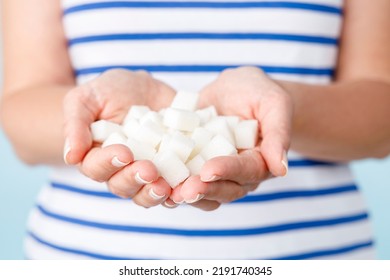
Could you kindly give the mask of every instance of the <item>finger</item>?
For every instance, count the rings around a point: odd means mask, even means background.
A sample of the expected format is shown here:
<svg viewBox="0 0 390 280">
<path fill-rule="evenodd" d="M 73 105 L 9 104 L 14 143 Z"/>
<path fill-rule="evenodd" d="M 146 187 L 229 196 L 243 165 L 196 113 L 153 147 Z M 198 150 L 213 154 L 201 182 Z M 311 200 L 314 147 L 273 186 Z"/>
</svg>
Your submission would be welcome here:
<svg viewBox="0 0 390 280">
<path fill-rule="evenodd" d="M 141 188 L 142 187 L 155 181 L 158 179 L 158 172 L 156 168 L 152 162 L 147 160 L 140 160 L 133 163 L 127 166 L 116 173 L 108 180 L 108 187 L 111 192 L 116 195 L 125 198 L 134 197 Z"/>
<path fill-rule="evenodd" d="M 97 147 L 91 149 L 87 154 L 84 159 L 79 166 L 80 171 L 85 175 L 90 178 L 96 181 L 101 182 L 107 181 L 111 176 L 119 170 L 131 163 L 133 161 L 133 157 L 132 153 L 128 147 L 124 145 L 116 144 L 118 145 L 111 145 L 107 147 L 103 148 Z"/>
<path fill-rule="evenodd" d="M 228 203 L 232 201 L 236 200 L 246 195 L 249 189 L 231 181 L 221 181 L 206 183 L 201 181 L 199 176 L 193 176 L 184 182 L 180 189 L 180 194 L 183 198 L 186 203 L 192 204 L 203 199 L 215 201 L 219 203 Z"/>
<path fill-rule="evenodd" d="M 211 182 L 219 180 L 227 180 L 235 182 L 241 185 L 253 183 L 257 183 L 269 177 L 269 173 L 265 162 L 262 156 L 257 149 L 253 149 L 249 150 L 246 150 L 237 155 L 231 156 L 216 157 L 206 162 L 202 168 L 200 174 L 202 182 Z"/>
<path fill-rule="evenodd" d="M 169 198 L 167 198 L 162 204 L 165 208 L 174 209 L 172 208 L 176 208 L 180 205 L 178 204 L 177 204 L 174 202 Z"/>
<path fill-rule="evenodd" d="M 221 205 L 222 204 L 216 201 L 214 201 L 203 199 L 199 201 L 195 203 L 194 203 L 190 205 L 196 208 L 200 209 L 204 211 L 212 211 L 218 209 Z"/>
<path fill-rule="evenodd" d="M 290 145 L 290 143 L 292 112 L 288 95 L 284 93 L 280 93 L 266 101 L 261 105 L 263 110 L 259 110 L 259 114 L 258 119 L 260 120 L 262 141 L 261 140 L 260 150 L 266 162 L 269 169 L 274 176 L 283 176 L 287 175 L 288 170 L 287 155 L 287 151 Z"/>
<path fill-rule="evenodd" d="M 166 181 L 160 177 L 156 181 L 146 185 L 139 190 L 137 194 L 133 196 L 132 200 L 137 204 L 147 208 L 158 205 L 165 201 L 170 194 L 172 189 Z"/>
<path fill-rule="evenodd" d="M 65 96 L 63 105 L 64 113 L 64 128 L 65 136 L 64 159 L 65 163 L 74 165 L 81 162 L 84 157 L 92 146 L 93 143 L 90 131 L 90 125 L 98 116 L 100 108 L 99 104 L 91 90 L 88 86 L 82 86 L 71 91 Z"/>
</svg>

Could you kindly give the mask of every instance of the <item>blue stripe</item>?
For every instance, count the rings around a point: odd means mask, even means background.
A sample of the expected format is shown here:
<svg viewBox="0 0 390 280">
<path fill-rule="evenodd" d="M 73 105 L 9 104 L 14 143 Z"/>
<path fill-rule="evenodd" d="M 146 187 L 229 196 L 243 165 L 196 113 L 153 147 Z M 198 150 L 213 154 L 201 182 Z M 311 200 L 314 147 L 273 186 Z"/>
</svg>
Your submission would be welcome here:
<svg viewBox="0 0 390 280">
<path fill-rule="evenodd" d="M 324 196 L 337 194 L 349 192 L 355 192 L 358 190 L 356 185 L 351 185 L 347 186 L 337 187 L 324 189 L 314 190 L 307 190 L 295 191 L 281 192 L 266 194 L 252 195 L 248 195 L 238 200 L 231 202 L 234 203 L 262 202 L 267 201 L 287 199 L 298 198 L 309 197 Z"/>
<path fill-rule="evenodd" d="M 254 2 L 216 2 L 208 1 L 200 2 L 182 1 L 178 2 L 152 1 L 112 1 L 110 2 L 92 3 L 79 5 L 68 8 L 64 10 L 64 15 L 83 11 L 100 9 L 121 8 L 184 8 L 182 9 L 191 8 L 222 9 L 249 9 L 256 8 L 289 9 L 309 10 L 309 11 L 342 15 L 342 10 L 338 7 L 333 6 L 309 3 L 303 3 L 283 1 L 266 2 L 262 1 Z"/>
<path fill-rule="evenodd" d="M 37 205 L 37 209 L 44 215 L 53 219 L 83 226 L 108 230 L 131 232 L 135 232 L 148 234 L 171 235 L 193 237 L 218 237 L 237 236 L 260 235 L 309 228 L 313 228 L 333 226 L 343 224 L 351 223 L 368 219 L 368 215 L 366 212 L 355 215 L 335 218 L 331 219 L 316 220 L 282 224 L 264 227 L 237 229 L 212 229 L 208 230 L 204 229 L 186 229 L 168 228 L 148 227 L 127 225 L 111 224 L 90 221 L 66 216 L 52 212 L 46 209 L 42 205 Z"/>
<path fill-rule="evenodd" d="M 108 70 L 118 68 L 124 69 L 132 71 L 143 70 L 150 72 L 192 72 L 190 73 L 199 72 L 220 72 L 228 68 L 237 68 L 243 65 L 111 65 L 107 66 L 95 67 L 78 69 L 74 72 L 77 76 L 82 75 L 95 74 L 99 74 Z M 269 74 L 273 73 L 284 74 L 314 75 L 319 76 L 333 76 L 334 72 L 334 68 L 314 68 L 296 67 L 274 66 L 264 66 L 256 65 L 264 71 Z"/>
<path fill-rule="evenodd" d="M 277 200 L 298 198 L 323 196 L 341 194 L 339 193 L 355 192 L 358 190 L 356 185 L 348 185 L 346 186 L 334 187 L 330 188 L 315 190 L 298 190 L 282 192 L 271 193 L 267 194 L 251 195 L 250 194 L 238 200 L 231 202 L 234 203 L 246 203 L 261 202 Z M 87 190 L 55 182 L 51 182 L 51 186 L 53 188 L 90 196 L 106 198 L 115 199 L 123 199 L 109 192 L 95 191 Z"/>
<path fill-rule="evenodd" d="M 284 260 L 296 260 L 309 259 L 319 257 L 323 257 L 332 256 L 336 255 L 355 251 L 360 249 L 369 248 L 373 246 L 373 241 L 369 241 L 344 247 L 333 249 L 317 251 L 310 252 L 302 254 L 292 255 L 288 255 L 284 257 L 272 258 L 267 258 L 265 259 Z M 88 251 L 70 248 L 65 247 L 57 245 L 42 239 L 42 238 L 31 232 L 28 232 L 28 235 L 37 242 L 50 248 L 69 253 L 76 254 L 89 257 L 96 259 L 113 260 L 150 260 L 153 258 L 147 258 L 123 257 L 101 254 L 93 253 Z M 156 260 L 155 258 L 152 259 Z"/>
<path fill-rule="evenodd" d="M 109 198 L 120 199 L 124 200 L 124 198 L 119 197 L 115 195 L 110 192 L 99 191 L 95 191 L 78 188 L 76 187 L 63 184 L 54 182 L 50 182 L 52 188 L 59 189 L 71 192 L 79 193 L 80 194 L 98 197 L 105 198 Z"/>
<path fill-rule="evenodd" d="M 319 161 L 306 159 L 300 159 L 298 160 L 289 160 L 289 167 L 303 167 L 322 166 L 341 166 L 341 164 L 340 163 L 332 162 Z"/>
<path fill-rule="evenodd" d="M 124 257 L 112 256 L 108 255 L 93 253 L 88 251 L 76 249 L 69 248 L 57 245 L 54 244 L 44 240 L 35 234 L 31 232 L 28 232 L 28 235 L 32 238 L 39 243 L 40 243 L 53 249 L 55 249 L 63 252 L 75 254 L 85 256 L 96 259 L 113 260 L 129 260 L 132 258 Z M 137 260 L 142 260 L 141 258 L 137 258 Z"/>
<path fill-rule="evenodd" d="M 371 240 L 369 241 L 352 245 L 346 247 L 316 251 L 293 255 L 288 255 L 276 258 L 272 258 L 272 259 L 277 260 L 298 260 L 311 259 L 320 257 L 324 257 L 337 255 L 350 252 L 361 249 L 365 248 L 369 248 L 373 246 L 374 242 Z"/>
<path fill-rule="evenodd" d="M 71 46 L 76 44 L 80 44 L 103 41 L 113 41 L 144 40 L 196 40 L 200 39 L 215 40 L 274 40 L 291 41 L 309 43 L 313 43 L 329 45 L 338 45 L 338 40 L 332 37 L 314 36 L 286 34 L 258 33 L 138 33 L 136 34 L 109 34 L 99 35 L 80 37 L 69 40 L 68 44 Z"/>
</svg>

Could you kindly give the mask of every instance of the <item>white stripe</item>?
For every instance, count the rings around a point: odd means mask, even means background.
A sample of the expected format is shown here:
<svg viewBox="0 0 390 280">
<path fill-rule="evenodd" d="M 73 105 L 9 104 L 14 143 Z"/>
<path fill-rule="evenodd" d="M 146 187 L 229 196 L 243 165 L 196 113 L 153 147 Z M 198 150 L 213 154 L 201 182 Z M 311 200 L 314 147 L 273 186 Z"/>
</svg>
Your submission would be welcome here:
<svg viewBox="0 0 390 280">
<path fill-rule="evenodd" d="M 91 259 L 89 257 L 57 250 L 42 244 L 37 241 L 30 236 L 26 236 L 24 243 L 24 250 L 28 259 L 35 260 L 74 260 Z"/>
<path fill-rule="evenodd" d="M 104 192 L 108 191 L 106 183 L 100 183 L 89 178 L 80 173 L 76 167 L 67 166 L 63 166 L 65 167 L 60 167 L 54 168 L 50 174 L 50 181 L 61 183 L 72 186 L 75 186 L 79 188 L 87 190 Z"/>
<path fill-rule="evenodd" d="M 314 0 L 293 0 L 290 2 L 307 3 L 315 4 L 330 5 L 336 7 L 341 7 L 342 5 L 342 1 L 340 0 L 318 0 L 312 1 Z M 110 0 L 62 0 L 62 6 L 66 8 L 72 7 L 78 5 L 84 4 L 95 3 L 107 2 Z M 213 0 L 213 2 L 260 2 L 262 1 L 256 0 Z M 181 2 L 184 0 L 158 0 L 160 2 Z M 193 2 L 204 2 L 208 0 L 206 0 L 190 0 Z M 143 0 L 143 2 L 155 2 L 156 0 Z M 269 2 L 269 0 L 263 0 L 263 2 Z"/>
<path fill-rule="evenodd" d="M 146 258 L 187 258 L 191 259 L 240 258 L 269 258 L 331 248 L 343 247 L 353 243 L 358 243 L 371 239 L 371 234 L 366 221 L 331 227 L 291 231 L 259 236 L 233 237 L 218 237 L 214 238 L 190 237 L 190 238 L 175 236 L 140 234 L 128 232 L 120 232 L 82 227 L 43 217 L 37 211 L 31 216 L 33 226 L 29 229 L 47 241 L 61 246 L 80 249 L 102 254 L 111 255 Z"/>
<path fill-rule="evenodd" d="M 109 65 L 175 65 L 190 64 L 200 65 L 204 64 L 211 65 L 227 65 L 231 64 L 236 65 L 271 65 L 290 67 L 332 68 L 336 60 L 337 50 L 335 46 L 294 42 L 278 41 L 238 40 L 216 41 L 204 40 L 200 41 L 184 40 L 171 40 L 167 41 L 122 41 L 98 42 L 76 45 L 70 48 L 70 53 L 76 69 L 102 66 Z"/>
<path fill-rule="evenodd" d="M 197 92 L 201 90 L 205 86 L 210 83 L 218 77 L 218 73 L 186 73 L 153 73 L 154 77 L 168 84 L 177 90 L 184 90 L 188 91 Z M 289 81 L 294 82 L 298 82 L 314 84 L 321 84 L 325 85 L 331 83 L 331 77 L 325 76 L 295 75 L 297 74 L 270 74 L 269 76 L 275 79 Z M 80 85 L 84 84 L 90 81 L 99 76 L 99 74 L 89 74 L 87 75 L 79 75 L 77 78 L 77 84 Z"/>
<path fill-rule="evenodd" d="M 323 188 L 327 188 L 336 187 L 353 184 L 354 181 L 353 176 L 348 166 L 318 166 L 314 167 L 310 166 L 308 167 L 290 168 L 287 177 L 279 177 L 267 180 L 260 184 L 260 192 L 265 193 L 271 193 L 279 191 L 297 190 L 315 190 Z"/>
<path fill-rule="evenodd" d="M 378 258 L 374 247 L 367 247 L 365 248 L 361 248 L 354 251 L 349 252 L 341 254 L 334 255 L 330 257 L 322 257 L 314 258 L 312 259 L 319 260 L 327 260 L 331 259 L 336 260 L 373 260 Z"/>
<path fill-rule="evenodd" d="M 252 9 L 246 10 L 234 9 L 125 9 L 119 9 L 94 10 L 71 14 L 65 16 L 64 21 L 66 36 L 70 38 L 103 34 L 158 32 L 256 32 L 302 34 L 308 35 L 338 37 L 341 24 L 341 18 L 339 15 L 324 13 L 315 13 L 303 10 L 287 9 Z M 313 22 L 317 24 L 309 24 Z"/>
<path fill-rule="evenodd" d="M 187 205 L 182 205 L 175 209 L 168 209 L 161 206 L 145 209 L 128 200 L 121 200 L 88 196 L 58 189 L 46 188 L 40 193 L 39 203 L 49 211 L 62 215 L 90 221 L 111 224 L 188 229 L 222 229 L 263 227 L 281 224 L 335 218 L 359 214 L 365 210 L 361 195 L 357 192 L 311 198 L 297 198 L 258 203 L 250 203 L 223 205 L 217 211 L 206 212 Z M 195 217 L 190 219 L 187 217 Z"/>
</svg>

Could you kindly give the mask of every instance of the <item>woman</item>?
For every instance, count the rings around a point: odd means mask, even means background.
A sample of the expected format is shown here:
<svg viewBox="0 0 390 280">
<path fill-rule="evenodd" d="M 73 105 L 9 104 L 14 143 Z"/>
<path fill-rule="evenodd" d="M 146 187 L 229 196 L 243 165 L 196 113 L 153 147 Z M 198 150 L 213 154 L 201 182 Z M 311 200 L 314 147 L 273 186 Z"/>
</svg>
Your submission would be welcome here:
<svg viewBox="0 0 390 280">
<path fill-rule="evenodd" d="M 154 258 L 185 259 L 241 258 L 245 259 L 372 258 L 374 253 L 368 217 L 363 201 L 345 162 L 355 159 L 387 156 L 390 149 L 389 97 L 390 87 L 390 2 L 379 0 L 374 4 L 361 0 L 328 0 L 312 3 L 306 1 L 284 2 L 263 1 L 209 2 L 92 1 L 88 0 L 30 1 L 4 1 L 5 80 L 2 113 L 3 125 L 20 158 L 31 164 L 51 164 L 56 166 L 48 184 L 43 190 L 31 214 L 26 242 L 26 257 L 33 259 L 61 258 L 146 259 Z M 168 106 L 177 89 L 200 91 L 201 106 L 215 105 L 220 113 L 258 119 L 260 126 L 261 138 L 259 146 L 236 157 L 217 158 L 206 163 L 199 177 L 193 177 L 172 191 L 150 161 L 133 161 L 131 151 L 123 145 L 113 145 L 103 149 L 92 144 L 89 126 L 96 119 L 105 119 L 120 122 L 131 104 L 145 104 L 156 110 Z"/>
</svg>

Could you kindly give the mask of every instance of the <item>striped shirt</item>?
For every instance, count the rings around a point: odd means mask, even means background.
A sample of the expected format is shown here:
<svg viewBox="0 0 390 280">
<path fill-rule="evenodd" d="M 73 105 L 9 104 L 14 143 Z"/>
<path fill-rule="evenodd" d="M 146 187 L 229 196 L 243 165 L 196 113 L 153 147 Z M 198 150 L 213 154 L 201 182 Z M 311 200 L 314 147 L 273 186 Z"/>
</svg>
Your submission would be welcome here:
<svg viewBox="0 0 390 280">
<path fill-rule="evenodd" d="M 134 204 L 131 200 L 118 198 L 109 192 L 105 184 L 95 182 L 81 175 L 75 168 L 67 167 L 54 169 L 49 182 L 41 191 L 36 206 L 31 212 L 25 245 L 27 257 L 33 259 L 273 259 L 367 259 L 374 257 L 373 241 L 367 209 L 347 165 L 306 159 L 292 151 L 289 155 L 290 171 L 288 177 L 272 179 L 262 183 L 255 191 L 236 201 L 223 205 L 216 211 L 204 212 L 188 205 L 182 205 L 174 210 L 158 206 L 147 210 Z M 119 67 L 132 70 L 142 69 L 180 90 L 197 91 L 215 78 L 222 69 L 244 65 L 252 65 L 260 67 L 273 78 L 315 84 L 327 84 L 331 82 L 337 60 L 339 36 L 343 17 L 342 0 L 309 0 L 275 1 L 235 0 L 151 1 L 63 0 L 63 22 L 69 45 L 69 53 L 79 85 L 88 81 L 108 69 Z"/>
</svg>

